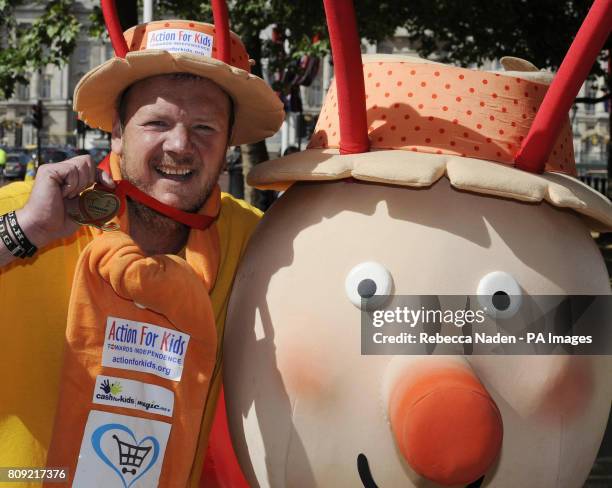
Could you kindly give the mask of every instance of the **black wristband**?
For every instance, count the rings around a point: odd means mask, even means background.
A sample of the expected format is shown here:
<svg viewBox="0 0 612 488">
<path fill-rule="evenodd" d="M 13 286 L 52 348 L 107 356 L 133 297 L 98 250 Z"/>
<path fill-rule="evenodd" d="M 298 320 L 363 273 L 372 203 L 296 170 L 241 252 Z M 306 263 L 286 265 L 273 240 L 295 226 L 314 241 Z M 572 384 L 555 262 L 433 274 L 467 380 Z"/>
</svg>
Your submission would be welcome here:
<svg viewBox="0 0 612 488">
<path fill-rule="evenodd" d="M 23 258 L 28 257 L 32 257 L 35 253 L 37 251 L 37 247 L 29 241 L 25 235 L 18 222 L 14 211 L 12 211 L 7 214 L 7 216 L 4 220 L 8 220 L 11 230 L 13 234 L 17 240 L 19 244 L 25 251 L 25 256 L 20 256 Z"/>
<path fill-rule="evenodd" d="M 0 215 L 0 238 L 4 244 L 11 254 L 17 257 L 24 258 L 25 256 L 25 251 L 19 244 L 11 235 L 8 230 L 9 224 L 7 220 L 5 215 Z"/>
</svg>

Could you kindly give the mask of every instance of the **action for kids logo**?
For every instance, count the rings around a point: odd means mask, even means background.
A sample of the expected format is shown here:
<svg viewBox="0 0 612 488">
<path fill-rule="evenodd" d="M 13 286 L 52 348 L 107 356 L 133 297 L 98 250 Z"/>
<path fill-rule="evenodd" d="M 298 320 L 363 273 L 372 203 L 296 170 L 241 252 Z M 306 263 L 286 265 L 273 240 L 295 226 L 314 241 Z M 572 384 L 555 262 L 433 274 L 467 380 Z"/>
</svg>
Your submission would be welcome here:
<svg viewBox="0 0 612 488">
<path fill-rule="evenodd" d="M 102 366 L 150 373 L 166 379 L 180 381 L 190 335 L 178 331 L 150 324 L 109 316 L 107 320 L 102 358 Z"/>
<path fill-rule="evenodd" d="M 147 49 L 158 49 L 173 52 L 182 52 L 200 55 L 202 56 L 211 57 L 213 41 L 213 37 L 197 31 L 184 29 L 161 29 L 149 32 L 147 39 Z"/>
</svg>

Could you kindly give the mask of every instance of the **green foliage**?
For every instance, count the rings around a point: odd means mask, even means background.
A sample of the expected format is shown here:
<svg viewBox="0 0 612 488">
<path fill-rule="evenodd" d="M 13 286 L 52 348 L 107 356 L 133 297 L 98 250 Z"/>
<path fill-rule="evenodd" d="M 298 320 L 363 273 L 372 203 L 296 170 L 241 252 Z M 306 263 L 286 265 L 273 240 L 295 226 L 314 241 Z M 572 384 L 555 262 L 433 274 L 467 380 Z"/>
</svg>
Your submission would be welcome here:
<svg viewBox="0 0 612 488">
<path fill-rule="evenodd" d="M 330 52 L 323 5 L 323 1 L 303 0 L 236 0 L 228 2 L 231 28 L 242 38 L 250 55 L 256 62 L 254 72 L 258 74 L 260 58 L 267 58 L 269 72 L 278 74 L 271 80 L 274 88 L 280 92 L 287 93 L 289 88 L 282 83 L 284 78 L 279 75 L 289 69 L 300 75 L 302 69 L 296 61 L 306 55 L 321 57 Z M 362 0 L 355 0 L 356 13 L 361 36 L 371 41 L 380 41 L 394 33 L 395 29 L 402 21 L 402 16 L 397 14 L 406 10 L 405 0 L 386 1 Z M 157 10 L 161 17 L 177 17 L 208 22 L 212 22 L 212 13 L 210 3 L 196 0 L 157 0 Z M 271 26 L 275 26 L 282 38 L 281 42 L 264 41 L 260 39 L 261 32 Z"/>
<path fill-rule="evenodd" d="M 495 59 L 507 55 L 525 58 L 540 68 L 558 68 L 591 5 L 593 0 L 497 0 L 484 2 L 480 0 L 411 0 L 404 24 L 409 33 L 409 37 L 423 57 L 437 54 L 439 60 L 464 65 L 473 63 L 480 64 L 487 59 Z M 595 76 L 604 74 L 601 63 L 596 63 L 592 72 Z M 606 47 L 611 48 L 612 42 L 609 38 Z"/>
<path fill-rule="evenodd" d="M 493 0 L 410 0 L 354 0 L 360 36 L 373 42 L 392 36 L 398 26 L 406 27 L 410 39 L 422 56 L 436 56 L 440 61 L 466 65 L 509 55 L 525 58 L 542 68 L 557 68 L 587 12 L 592 0 Z M 298 60 L 304 55 L 322 56 L 330 52 L 322 1 L 302 0 L 228 0 L 231 27 L 244 41 L 248 52 L 257 63 L 252 70 L 260 75 L 260 60 L 268 57 L 270 72 L 280 74 L 288 68 L 300 70 Z M 71 10 L 74 0 L 51 0 L 37 2 L 45 5 L 43 14 L 28 29 L 16 25 L 13 9 L 24 0 L 0 0 L 0 29 L 3 41 L 0 45 L 0 93 L 9 98 L 17 82 L 27 82 L 26 71 L 65 62 L 74 48 L 80 25 Z M 209 0 L 156 0 L 156 18 L 183 18 L 212 22 L 212 13 Z M 89 34 L 93 37 L 103 36 L 105 31 L 101 11 L 96 6 L 89 19 Z M 261 32 L 273 25 L 280 34 L 281 42 L 261 41 Z M 282 77 L 277 75 L 273 80 L 278 91 L 286 93 L 287 87 L 282 85 Z M 591 73 L 599 75 L 604 74 L 600 63 L 596 63 Z M 116 0 L 122 9 L 125 4 L 136 4 L 136 0 Z M 606 47 L 610 50 L 612 42 L 609 38 Z"/>
<path fill-rule="evenodd" d="M 108 40 L 108 36 L 104 22 L 103 14 L 101 8 L 97 5 L 93 7 L 92 11 L 89 15 L 88 20 L 89 20 L 88 35 L 93 38 L 104 38 Z"/>
<path fill-rule="evenodd" d="M 17 0 L 12 1 L 0 0 L 0 29 L 2 33 L 3 42 L 0 46 L 0 94 L 5 98 L 12 96 L 17 83 L 28 83 L 27 71 L 41 69 L 49 64 L 59 66 L 66 62 L 69 56 L 73 52 L 80 29 L 80 25 L 76 17 L 71 10 L 73 2 L 69 0 L 51 0 L 44 2 L 36 2 L 45 5 L 42 15 L 29 25 L 17 25 L 14 15 L 14 10 L 22 1 Z"/>
</svg>

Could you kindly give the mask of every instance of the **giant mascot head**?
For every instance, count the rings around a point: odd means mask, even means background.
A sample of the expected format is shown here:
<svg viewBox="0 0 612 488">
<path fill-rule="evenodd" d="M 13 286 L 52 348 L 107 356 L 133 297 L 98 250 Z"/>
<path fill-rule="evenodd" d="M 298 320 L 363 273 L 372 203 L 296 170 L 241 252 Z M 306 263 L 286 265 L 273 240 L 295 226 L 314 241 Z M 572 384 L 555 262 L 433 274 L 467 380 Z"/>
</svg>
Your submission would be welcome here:
<svg viewBox="0 0 612 488">
<path fill-rule="evenodd" d="M 241 465 L 252 486 L 295 487 L 467 487 L 581 487 L 597 454 L 608 416 L 612 391 L 610 363 L 606 357 L 465 355 L 362 355 L 360 316 L 364 301 L 380 295 L 475 295 L 514 316 L 536 295 L 610 294 L 608 274 L 589 229 L 611 229 L 611 202 L 574 178 L 575 166 L 567 111 L 549 86 L 552 76 L 515 57 L 502 60 L 505 72 L 489 72 L 453 67 L 411 57 L 375 55 L 351 60 L 342 57 L 360 49 L 343 44 L 343 55 L 332 37 L 336 73 L 308 150 L 260 165 L 249 177 L 256 187 L 289 189 L 267 213 L 251 241 L 235 281 L 225 336 L 225 387 L 230 429 Z M 350 2 L 326 2 L 331 35 L 340 23 L 351 26 Z M 576 72 L 574 51 L 553 83 L 562 82 L 562 70 Z M 566 86 L 559 91 L 570 99 L 576 95 Z M 609 2 L 602 13 L 610 20 Z"/>
</svg>

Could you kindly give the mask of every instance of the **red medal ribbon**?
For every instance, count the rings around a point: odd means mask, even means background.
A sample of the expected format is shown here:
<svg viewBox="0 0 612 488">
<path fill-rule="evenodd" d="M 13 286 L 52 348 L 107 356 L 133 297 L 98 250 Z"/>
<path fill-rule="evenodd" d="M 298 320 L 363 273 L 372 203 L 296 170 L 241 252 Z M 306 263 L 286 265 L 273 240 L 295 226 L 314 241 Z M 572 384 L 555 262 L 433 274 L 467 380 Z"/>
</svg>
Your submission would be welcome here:
<svg viewBox="0 0 612 488">
<path fill-rule="evenodd" d="M 126 195 L 131 198 L 163 215 L 194 229 L 204 230 L 210 226 L 216 218 L 210 216 L 187 212 L 178 209 L 165 204 L 145 193 L 126 180 L 115 181 L 116 187 L 113 189 L 98 184 L 97 186 L 107 191 L 114 193 L 122 202 L 122 212 L 124 209 Z M 110 174 L 110 155 L 109 153 L 99 165 L 100 169 Z"/>
</svg>

